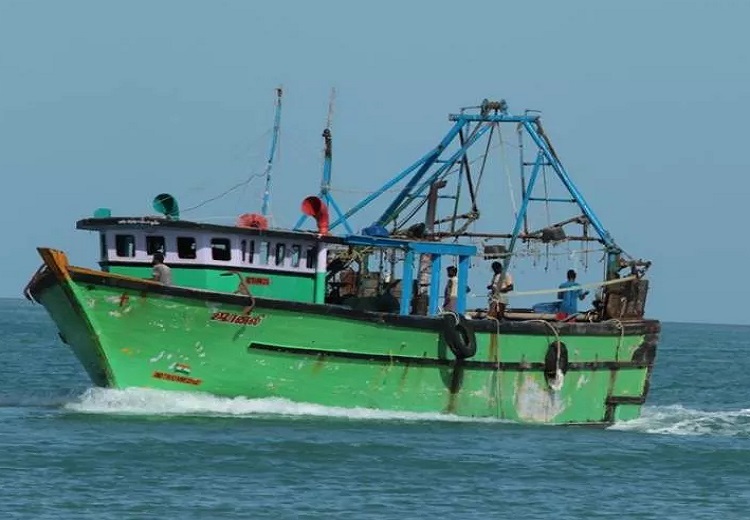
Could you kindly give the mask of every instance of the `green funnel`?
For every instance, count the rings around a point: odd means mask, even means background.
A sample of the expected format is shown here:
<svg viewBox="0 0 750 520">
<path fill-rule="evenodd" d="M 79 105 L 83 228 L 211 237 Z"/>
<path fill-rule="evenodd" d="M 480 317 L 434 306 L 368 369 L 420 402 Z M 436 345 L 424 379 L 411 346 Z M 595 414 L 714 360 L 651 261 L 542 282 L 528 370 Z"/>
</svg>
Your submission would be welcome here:
<svg viewBox="0 0 750 520">
<path fill-rule="evenodd" d="M 154 209 L 158 212 L 166 216 L 167 218 L 176 220 L 179 219 L 179 208 L 177 200 L 171 195 L 163 192 L 155 197 L 152 204 Z"/>
</svg>

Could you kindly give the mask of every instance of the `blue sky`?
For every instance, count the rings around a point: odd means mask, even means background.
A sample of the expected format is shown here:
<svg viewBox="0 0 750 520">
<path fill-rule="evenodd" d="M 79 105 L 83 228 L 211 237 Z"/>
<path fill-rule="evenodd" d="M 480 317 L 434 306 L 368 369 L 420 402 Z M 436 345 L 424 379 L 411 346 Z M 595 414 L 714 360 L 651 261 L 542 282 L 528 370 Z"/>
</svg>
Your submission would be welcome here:
<svg viewBox="0 0 750 520">
<path fill-rule="evenodd" d="M 742 1 L 518 2 L 360 2 L 132 1 L 0 1 L 0 212 L 6 242 L 0 253 L 0 296 L 16 297 L 40 262 L 34 248 L 43 245 L 65 249 L 75 264 L 95 266 L 97 247 L 94 235 L 73 229 L 76 220 L 105 205 L 118 214 L 151 213 L 150 199 L 162 190 L 176 194 L 184 208 L 200 202 L 263 169 L 272 124 L 274 88 L 281 83 L 285 90 L 280 153 L 275 172 L 272 207 L 276 224 L 292 226 L 301 198 L 316 191 L 321 168 L 321 138 L 331 86 L 337 89 L 334 125 L 334 184 L 342 190 L 336 197 L 346 206 L 399 171 L 436 144 L 448 128 L 447 114 L 486 98 L 506 98 L 512 111 L 542 109 L 544 125 L 572 176 L 615 238 L 631 254 L 653 260 L 648 314 L 664 320 L 750 323 L 743 302 L 748 287 L 744 267 L 750 252 L 744 227 L 750 183 L 746 138 L 750 109 L 750 3 Z M 259 209 L 261 183 L 256 183 L 184 217 L 217 219 Z M 549 287 L 568 266 L 538 278 L 526 270 L 516 275 L 525 290 Z M 581 281 L 595 280 L 599 271 L 582 276 Z"/>
</svg>

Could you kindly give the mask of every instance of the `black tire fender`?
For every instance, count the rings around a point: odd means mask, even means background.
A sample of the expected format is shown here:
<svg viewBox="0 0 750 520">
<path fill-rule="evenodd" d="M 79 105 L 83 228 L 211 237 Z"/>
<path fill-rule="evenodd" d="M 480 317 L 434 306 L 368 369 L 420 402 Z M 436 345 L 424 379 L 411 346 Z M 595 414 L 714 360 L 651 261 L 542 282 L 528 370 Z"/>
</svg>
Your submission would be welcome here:
<svg viewBox="0 0 750 520">
<path fill-rule="evenodd" d="M 476 353 L 477 348 L 475 332 L 472 326 L 466 318 L 457 314 L 445 314 L 443 320 L 443 326 L 442 335 L 445 342 L 457 359 L 465 359 L 473 357 Z"/>
<path fill-rule="evenodd" d="M 566 346 L 563 342 L 553 341 L 548 347 L 544 362 L 544 372 L 545 378 L 549 384 L 549 382 L 556 379 L 558 365 L 564 376 L 567 372 L 569 367 L 568 350 Z M 558 357 L 558 350 L 559 352 L 559 360 Z"/>
</svg>

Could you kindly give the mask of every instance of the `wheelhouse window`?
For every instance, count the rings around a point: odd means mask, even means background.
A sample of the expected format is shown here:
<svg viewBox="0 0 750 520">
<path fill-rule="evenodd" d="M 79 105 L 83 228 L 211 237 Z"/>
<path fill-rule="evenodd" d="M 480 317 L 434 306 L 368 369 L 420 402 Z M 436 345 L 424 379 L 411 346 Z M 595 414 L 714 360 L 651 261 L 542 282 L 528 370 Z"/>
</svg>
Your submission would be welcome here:
<svg viewBox="0 0 750 520">
<path fill-rule="evenodd" d="M 300 264 L 301 256 L 301 246 L 297 244 L 291 245 L 291 267 L 297 268 Z"/>
<path fill-rule="evenodd" d="M 163 236 L 157 236 L 151 235 L 146 237 L 146 249 L 147 255 L 152 255 L 157 252 L 166 253 L 165 240 Z"/>
<path fill-rule="evenodd" d="M 104 260 L 107 258 L 108 254 L 107 246 L 106 235 L 105 233 L 100 233 L 100 258 Z"/>
<path fill-rule="evenodd" d="M 306 266 L 309 270 L 315 268 L 316 259 L 317 253 L 317 247 L 313 246 L 307 247 L 306 256 Z"/>
<path fill-rule="evenodd" d="M 115 243 L 116 255 L 120 257 L 135 257 L 135 239 L 134 235 L 117 234 L 115 237 Z"/>
<path fill-rule="evenodd" d="M 270 260 L 270 243 L 266 241 L 262 241 L 260 251 L 260 264 L 268 264 Z"/>
<path fill-rule="evenodd" d="M 282 266 L 284 262 L 286 253 L 286 244 L 282 243 L 277 243 L 275 250 L 275 264 L 278 266 Z"/>
<path fill-rule="evenodd" d="M 195 238 L 191 237 L 177 237 L 177 252 L 179 258 L 188 259 L 195 259 L 197 256 L 196 242 Z"/>
<path fill-rule="evenodd" d="M 226 238 L 212 238 L 211 241 L 211 252 L 213 260 L 224 261 L 231 261 L 231 251 L 230 240 Z"/>
</svg>

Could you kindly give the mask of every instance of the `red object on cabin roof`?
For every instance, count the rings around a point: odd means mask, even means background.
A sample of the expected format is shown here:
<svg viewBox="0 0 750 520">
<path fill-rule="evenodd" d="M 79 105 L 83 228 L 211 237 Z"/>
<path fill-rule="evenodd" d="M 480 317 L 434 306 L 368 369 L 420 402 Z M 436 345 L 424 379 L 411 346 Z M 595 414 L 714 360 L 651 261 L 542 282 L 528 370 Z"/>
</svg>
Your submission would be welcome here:
<svg viewBox="0 0 750 520">
<path fill-rule="evenodd" d="M 302 212 L 307 215 L 313 217 L 316 221 L 319 233 L 323 235 L 327 235 L 329 231 L 329 213 L 327 205 L 317 196 L 309 196 L 303 200 L 301 207 Z"/>
<path fill-rule="evenodd" d="M 245 213 L 238 217 L 236 225 L 239 227 L 245 227 L 249 228 L 262 229 L 264 230 L 268 228 L 268 223 L 267 219 L 263 216 L 259 214 L 253 213 Z"/>
</svg>

